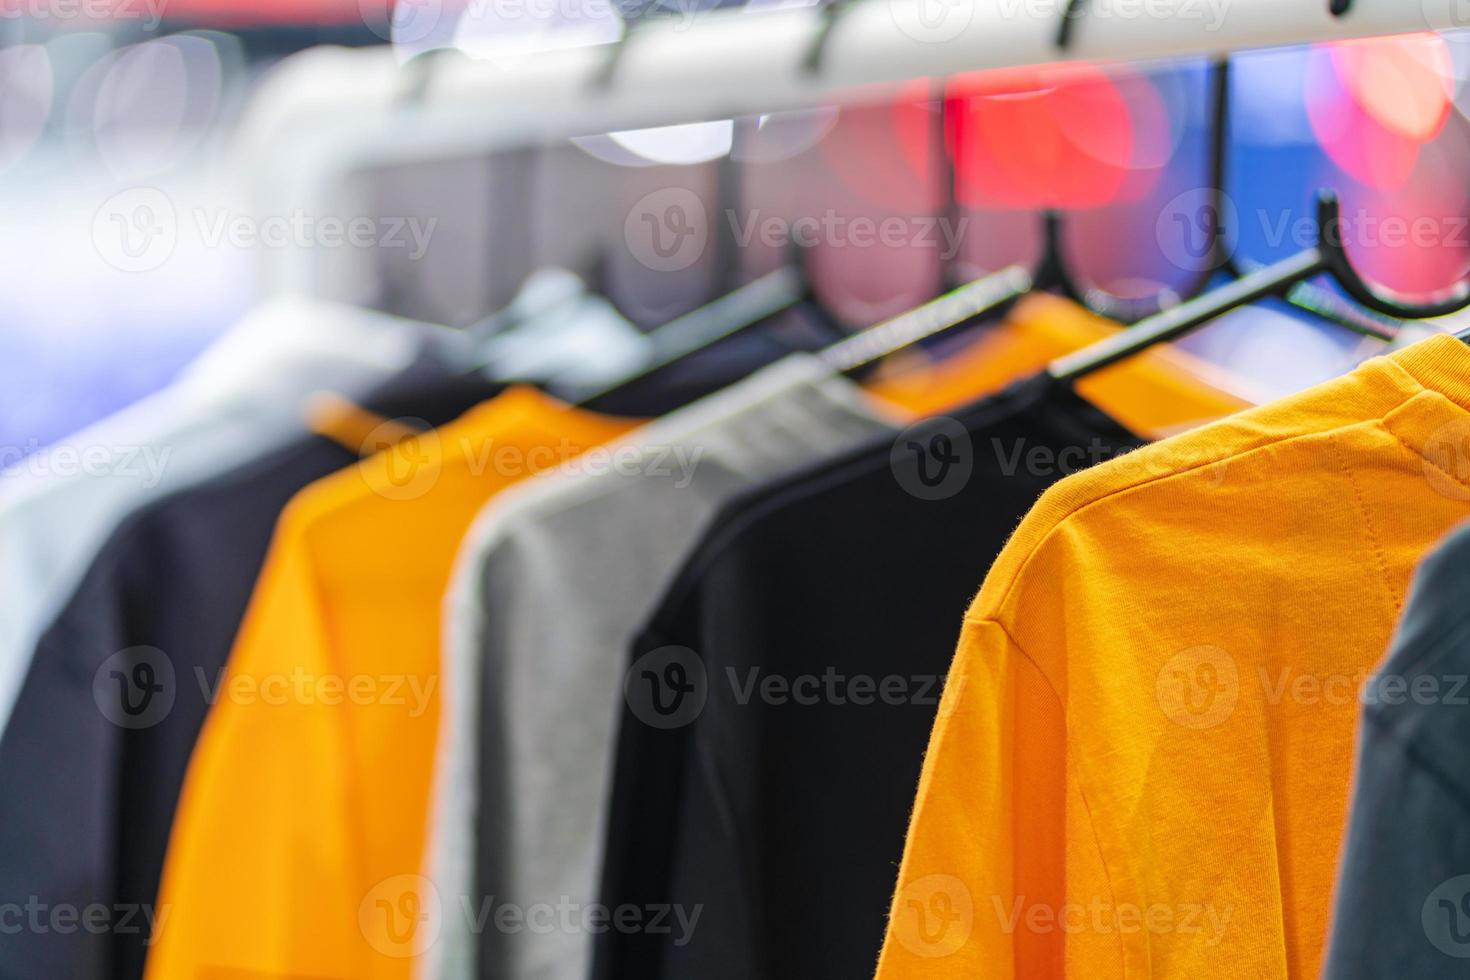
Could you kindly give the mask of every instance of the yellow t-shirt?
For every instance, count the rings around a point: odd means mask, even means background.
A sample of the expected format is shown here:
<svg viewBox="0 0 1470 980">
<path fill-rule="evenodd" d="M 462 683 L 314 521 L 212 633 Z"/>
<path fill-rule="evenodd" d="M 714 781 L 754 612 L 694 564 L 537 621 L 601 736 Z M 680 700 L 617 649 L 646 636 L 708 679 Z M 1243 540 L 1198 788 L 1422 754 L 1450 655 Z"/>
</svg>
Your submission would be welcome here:
<svg viewBox="0 0 1470 980">
<path fill-rule="evenodd" d="M 434 745 L 438 734 L 441 604 L 461 538 L 484 502 L 502 488 L 625 432 L 632 424 L 578 411 L 526 387 L 509 390 L 445 427 L 416 436 L 308 487 L 293 500 L 282 517 L 228 666 L 225 682 L 197 743 L 179 805 L 160 892 L 160 908 L 168 910 L 146 971 L 155 980 L 211 975 L 409 979 L 415 958 L 433 941 L 443 914 L 464 914 L 420 879 Z"/>
<path fill-rule="evenodd" d="M 1032 293 L 1018 301 L 1004 323 L 983 329 L 976 340 L 947 358 L 932 363 L 917 351 L 895 356 L 893 367 L 868 387 L 874 395 L 923 414 L 940 412 L 999 390 L 1013 381 L 1044 369 L 1050 361 L 1116 333 L 1120 325 L 1095 315 L 1070 300 L 1044 293 Z M 1081 379 L 1077 384 L 1077 392 L 1134 432 L 1157 438 L 1243 410 L 1255 402 L 1227 372 L 1178 349 L 1162 345 Z"/>
<path fill-rule="evenodd" d="M 1470 511 L 1470 348 L 1440 336 L 1363 365 L 1344 378 L 1148 447 L 1066 479 L 1045 494 L 1001 554 L 969 611 L 926 756 L 878 978 L 1167 978 L 1315 977 L 1323 956 L 1339 840 L 1344 825 L 1360 685 L 1384 653 L 1413 569 L 1423 553 Z"/>
</svg>

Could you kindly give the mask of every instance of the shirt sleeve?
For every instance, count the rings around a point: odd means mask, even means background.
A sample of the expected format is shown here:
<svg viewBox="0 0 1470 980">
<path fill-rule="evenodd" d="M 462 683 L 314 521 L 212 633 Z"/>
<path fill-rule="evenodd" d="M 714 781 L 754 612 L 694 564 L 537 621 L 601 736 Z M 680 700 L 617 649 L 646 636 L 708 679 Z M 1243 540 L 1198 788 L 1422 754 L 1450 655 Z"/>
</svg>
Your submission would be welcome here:
<svg viewBox="0 0 1470 980">
<path fill-rule="evenodd" d="M 1084 804 L 1069 775 L 1065 718 L 1061 700 L 1049 681 L 996 621 L 972 620 L 966 623 L 927 751 L 877 975 L 880 980 L 987 977 L 992 979 L 1067 975 L 1067 957 L 1083 953 L 1076 945 L 1113 943 L 1105 930 L 1087 928 L 1089 911 L 1112 902 Z"/>
<path fill-rule="evenodd" d="M 149 958 L 147 976 L 153 980 L 207 974 L 211 968 L 297 976 L 362 976 L 353 963 L 353 950 L 371 931 L 359 929 L 354 913 L 370 896 L 356 894 L 349 847 L 350 786 L 345 719 L 329 690 L 335 670 L 320 596 L 307 549 L 282 523 L 191 762 L 174 827 L 160 895 L 161 936 Z"/>
</svg>

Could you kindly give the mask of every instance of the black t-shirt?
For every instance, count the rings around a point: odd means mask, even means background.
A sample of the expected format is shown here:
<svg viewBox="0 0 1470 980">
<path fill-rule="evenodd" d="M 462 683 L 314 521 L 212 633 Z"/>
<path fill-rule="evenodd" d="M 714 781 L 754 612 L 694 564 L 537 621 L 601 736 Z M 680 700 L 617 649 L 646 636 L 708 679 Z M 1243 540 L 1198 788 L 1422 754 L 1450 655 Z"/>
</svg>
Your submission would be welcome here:
<svg viewBox="0 0 1470 980">
<path fill-rule="evenodd" d="M 0 749 L 0 902 L 27 905 L 19 929 L 0 928 L 0 977 L 137 978 L 142 971 L 153 910 L 172 819 L 188 761 L 266 554 L 277 517 L 291 497 L 307 484 L 353 463 L 358 454 L 323 436 L 305 436 L 235 470 L 157 500 L 132 513 L 114 532 L 38 645 Z M 442 425 L 501 389 L 481 376 L 450 374 L 424 357 L 364 401 L 376 413 Z"/>
<path fill-rule="evenodd" d="M 1470 693 L 1470 526 L 1451 534 L 1419 567 L 1389 655 L 1361 692 L 1364 703 L 1349 825 L 1343 849 L 1328 956 L 1322 976 L 1331 980 L 1465 976 L 1470 959 Z"/>
<path fill-rule="evenodd" d="M 597 935 L 594 975 L 600 978 L 850 978 L 870 975 L 875 967 L 924 752 L 965 610 L 1007 538 L 1044 489 L 1071 471 L 1136 447 L 1142 442 L 1061 383 L 1042 375 L 946 418 L 930 420 L 827 463 L 748 491 L 722 509 L 632 649 L 617 755 L 601 900 L 628 924 Z"/>
</svg>

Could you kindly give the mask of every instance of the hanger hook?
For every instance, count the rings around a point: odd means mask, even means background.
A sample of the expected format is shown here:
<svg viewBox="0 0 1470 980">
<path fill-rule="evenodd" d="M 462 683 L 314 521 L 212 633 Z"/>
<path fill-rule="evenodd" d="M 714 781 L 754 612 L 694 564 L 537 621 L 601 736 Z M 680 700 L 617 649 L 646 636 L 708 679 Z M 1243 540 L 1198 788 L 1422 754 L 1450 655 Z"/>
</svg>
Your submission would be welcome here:
<svg viewBox="0 0 1470 980">
<path fill-rule="evenodd" d="M 824 0 L 817 9 L 818 22 L 815 34 L 803 60 L 802 67 L 804 72 L 809 75 L 815 75 L 820 73 L 828 41 L 835 27 L 853 0 Z"/>
<path fill-rule="evenodd" d="M 1392 291 L 1370 285 L 1355 270 L 1347 254 L 1344 238 L 1340 202 L 1336 192 L 1322 189 L 1317 195 L 1316 214 L 1319 240 L 1318 247 L 1325 267 L 1349 296 L 1365 307 L 1386 315 L 1403 319 L 1427 319 L 1449 315 L 1470 306 L 1470 281 L 1461 280 L 1441 296 L 1422 305 L 1404 302 Z"/>
<path fill-rule="evenodd" d="M 431 86 L 445 59 L 460 61 L 466 57 L 462 50 L 452 47 L 429 48 L 416 54 L 400 67 L 406 78 L 406 84 L 399 94 L 398 103 L 407 108 L 420 108 L 427 102 Z"/>
<path fill-rule="evenodd" d="M 1336 17 L 1341 17 L 1347 14 L 1352 9 L 1353 0 L 1330 0 L 1329 6 L 1329 10 L 1332 15 Z"/>
<path fill-rule="evenodd" d="M 1059 50 L 1065 51 L 1070 48 L 1074 25 L 1086 11 L 1086 0 L 1068 0 L 1067 4 L 1058 27 L 1055 44 Z"/>
<path fill-rule="evenodd" d="M 611 44 L 611 49 L 605 59 L 591 78 L 589 87 L 595 91 L 605 92 L 611 89 L 619 67 L 624 57 L 631 36 L 634 31 L 633 21 L 624 21 L 622 33 Z"/>
</svg>

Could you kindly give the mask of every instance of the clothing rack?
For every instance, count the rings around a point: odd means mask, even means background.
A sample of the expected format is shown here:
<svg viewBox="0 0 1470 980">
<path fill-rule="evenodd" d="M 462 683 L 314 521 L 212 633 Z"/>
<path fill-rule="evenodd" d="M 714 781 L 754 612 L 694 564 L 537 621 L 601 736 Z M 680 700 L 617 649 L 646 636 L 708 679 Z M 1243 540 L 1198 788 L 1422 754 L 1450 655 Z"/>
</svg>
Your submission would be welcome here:
<svg viewBox="0 0 1470 980">
<path fill-rule="evenodd" d="M 284 61 L 250 109 L 243 128 L 246 152 L 258 162 L 256 199 L 264 214 L 297 207 L 322 211 L 325 196 L 348 175 L 366 168 L 467 155 L 591 134 L 880 99 L 905 80 L 982 70 L 1071 61 L 1145 61 L 1173 57 L 1220 55 L 1247 49 L 1460 27 L 1450 5 L 1396 0 L 1357 0 L 1347 5 L 1314 0 L 1095 0 L 1079 6 L 1056 0 L 842 0 L 832 8 L 732 9 L 641 22 L 617 43 L 570 48 L 499 60 L 437 56 L 420 72 L 402 70 L 410 55 L 395 48 L 311 51 Z M 301 285 L 300 258 L 283 249 L 268 258 L 283 265 L 263 277 L 271 286 Z M 1064 45 L 1058 31 L 1064 19 L 1069 26 Z"/>
<path fill-rule="evenodd" d="M 1333 15 L 1326 0 L 1092 0 L 1074 20 L 1065 49 L 1056 36 L 1066 6 L 1059 0 L 847 0 L 827 15 L 812 7 L 765 10 L 719 10 L 690 17 L 666 16 L 637 25 L 621 42 L 544 52 L 511 59 L 444 58 L 437 61 L 417 103 L 414 146 L 403 140 L 392 150 L 402 160 L 451 144 L 482 147 L 850 102 L 875 94 L 864 89 L 928 76 L 1067 61 L 1144 61 L 1173 57 L 1224 54 L 1245 49 L 1460 27 L 1448 4 L 1425 4 L 1395 0 L 1357 0 L 1341 15 Z M 403 53 L 356 52 L 354 56 L 377 59 L 369 75 L 396 74 Z M 361 98 L 335 99 L 337 109 L 382 107 L 376 84 Z M 616 72 L 604 70 L 615 57 Z M 820 57 L 809 57 L 819 41 Z"/>
</svg>

